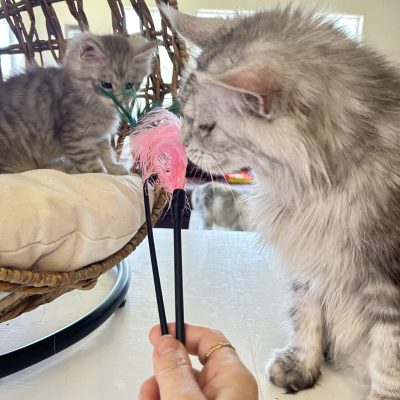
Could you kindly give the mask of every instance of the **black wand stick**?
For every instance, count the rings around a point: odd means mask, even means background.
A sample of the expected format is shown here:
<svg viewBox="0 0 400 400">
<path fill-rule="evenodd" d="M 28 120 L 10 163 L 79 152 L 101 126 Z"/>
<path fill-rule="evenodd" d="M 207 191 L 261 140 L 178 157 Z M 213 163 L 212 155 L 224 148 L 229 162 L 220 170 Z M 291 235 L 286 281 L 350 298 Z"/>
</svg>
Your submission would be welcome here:
<svg viewBox="0 0 400 400">
<path fill-rule="evenodd" d="M 175 307 L 176 329 L 176 338 L 183 344 L 185 344 L 184 317 L 183 283 L 182 258 L 182 249 L 181 230 L 182 216 L 185 204 L 185 191 L 182 189 L 175 189 L 173 192 L 172 202 L 171 206 L 174 235 L 174 263 L 175 285 Z"/>
<path fill-rule="evenodd" d="M 146 179 L 143 185 L 144 203 L 146 219 L 146 223 L 148 234 L 148 241 L 152 268 L 155 291 L 156 295 L 157 305 L 162 335 L 169 334 L 164 304 L 161 285 L 158 266 L 154 241 L 153 229 L 151 219 L 151 214 L 148 189 L 149 191 L 148 182 Z"/>
</svg>

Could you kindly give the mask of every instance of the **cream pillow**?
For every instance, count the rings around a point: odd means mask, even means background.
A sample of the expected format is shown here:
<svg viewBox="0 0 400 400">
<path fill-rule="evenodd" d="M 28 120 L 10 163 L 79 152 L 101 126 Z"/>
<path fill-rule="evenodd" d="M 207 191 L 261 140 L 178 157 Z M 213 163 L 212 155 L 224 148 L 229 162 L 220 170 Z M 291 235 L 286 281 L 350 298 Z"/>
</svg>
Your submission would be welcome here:
<svg viewBox="0 0 400 400">
<path fill-rule="evenodd" d="M 135 234 L 145 221 L 141 178 L 137 176 L 114 176 L 103 174 L 90 174 L 70 175 L 54 170 L 35 170 L 17 174 L 0 174 L 0 266 L 45 271 L 70 271 L 103 259 L 122 248 Z"/>
</svg>

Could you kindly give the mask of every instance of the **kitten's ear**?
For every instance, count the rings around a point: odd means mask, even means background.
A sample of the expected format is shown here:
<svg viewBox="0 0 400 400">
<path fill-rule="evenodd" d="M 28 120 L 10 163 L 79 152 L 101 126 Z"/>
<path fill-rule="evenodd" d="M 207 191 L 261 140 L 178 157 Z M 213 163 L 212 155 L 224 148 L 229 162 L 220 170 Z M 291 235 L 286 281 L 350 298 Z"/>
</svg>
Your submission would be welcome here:
<svg viewBox="0 0 400 400">
<path fill-rule="evenodd" d="M 90 34 L 85 34 L 79 39 L 78 39 L 80 43 L 79 47 L 80 51 L 80 59 L 84 62 L 90 64 L 102 64 L 106 60 L 106 56 L 102 50 L 100 46 L 96 41 L 94 36 Z"/>
<path fill-rule="evenodd" d="M 279 105 L 283 102 L 280 96 L 281 93 L 278 76 L 273 71 L 265 67 L 247 66 L 236 68 L 221 74 L 211 75 L 204 73 L 196 72 L 196 77 L 200 84 L 207 85 L 217 86 L 226 90 L 235 92 L 241 100 L 241 106 L 243 110 L 246 110 L 252 114 L 262 117 L 271 118 Z"/>
<path fill-rule="evenodd" d="M 171 7 L 169 7 L 163 3 L 158 5 L 161 12 L 168 20 L 173 28 L 186 40 L 201 48 L 204 46 L 208 39 L 214 35 L 214 33 L 224 27 L 228 27 L 232 22 L 231 20 L 227 20 L 220 18 L 203 18 L 191 16 L 180 12 Z"/>
<path fill-rule="evenodd" d="M 138 35 L 134 35 L 129 38 L 130 44 L 134 51 L 135 57 L 135 61 L 151 61 L 152 57 L 153 57 L 157 50 L 158 46 L 161 42 L 157 40 L 149 41 L 145 40 L 142 36 Z"/>
<path fill-rule="evenodd" d="M 134 55 L 134 61 L 137 69 L 138 68 L 142 67 L 144 75 L 149 75 L 153 59 L 157 51 L 158 46 L 161 42 L 156 40 L 150 41 L 145 40 L 142 36 L 138 35 L 134 35 L 129 38 L 130 45 L 133 49 Z"/>
</svg>

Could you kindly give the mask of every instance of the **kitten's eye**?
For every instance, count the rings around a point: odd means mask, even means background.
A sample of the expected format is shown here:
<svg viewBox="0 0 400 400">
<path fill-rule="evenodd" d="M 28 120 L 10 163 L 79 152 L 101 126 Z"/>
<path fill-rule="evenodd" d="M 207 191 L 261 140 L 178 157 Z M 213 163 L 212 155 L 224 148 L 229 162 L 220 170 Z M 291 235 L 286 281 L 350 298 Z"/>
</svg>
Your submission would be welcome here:
<svg viewBox="0 0 400 400">
<path fill-rule="evenodd" d="M 133 83 L 131 82 L 127 82 L 125 85 L 125 90 L 132 90 L 134 87 Z"/>
<path fill-rule="evenodd" d="M 200 130 L 206 133 L 211 133 L 214 128 L 215 128 L 216 124 L 214 121 L 213 123 L 207 124 L 200 124 L 199 127 Z"/>
<path fill-rule="evenodd" d="M 101 85 L 104 89 L 111 90 L 113 87 L 112 83 L 108 82 L 103 82 L 102 80 Z"/>
</svg>

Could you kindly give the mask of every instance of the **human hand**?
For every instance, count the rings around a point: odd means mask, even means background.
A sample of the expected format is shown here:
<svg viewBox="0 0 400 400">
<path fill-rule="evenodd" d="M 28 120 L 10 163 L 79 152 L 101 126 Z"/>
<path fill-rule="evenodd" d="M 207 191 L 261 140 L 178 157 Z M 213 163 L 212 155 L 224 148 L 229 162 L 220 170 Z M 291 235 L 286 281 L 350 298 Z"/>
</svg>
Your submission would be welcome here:
<svg viewBox="0 0 400 400">
<path fill-rule="evenodd" d="M 230 347 L 221 347 L 213 351 L 205 361 L 205 356 L 217 343 L 227 343 L 228 341 L 222 333 L 205 327 L 196 326 L 185 324 L 186 348 L 171 335 L 161 336 L 160 327 L 156 325 L 150 332 L 150 340 L 154 347 L 153 358 L 153 366 L 155 374 L 142 385 L 139 396 L 139 400 L 257 400 L 259 395 L 256 380 L 240 360 L 234 349 Z M 193 370 L 188 354 L 197 355 L 203 366 L 201 371 Z M 174 333 L 175 329 L 174 324 L 169 324 L 169 331 Z"/>
</svg>

